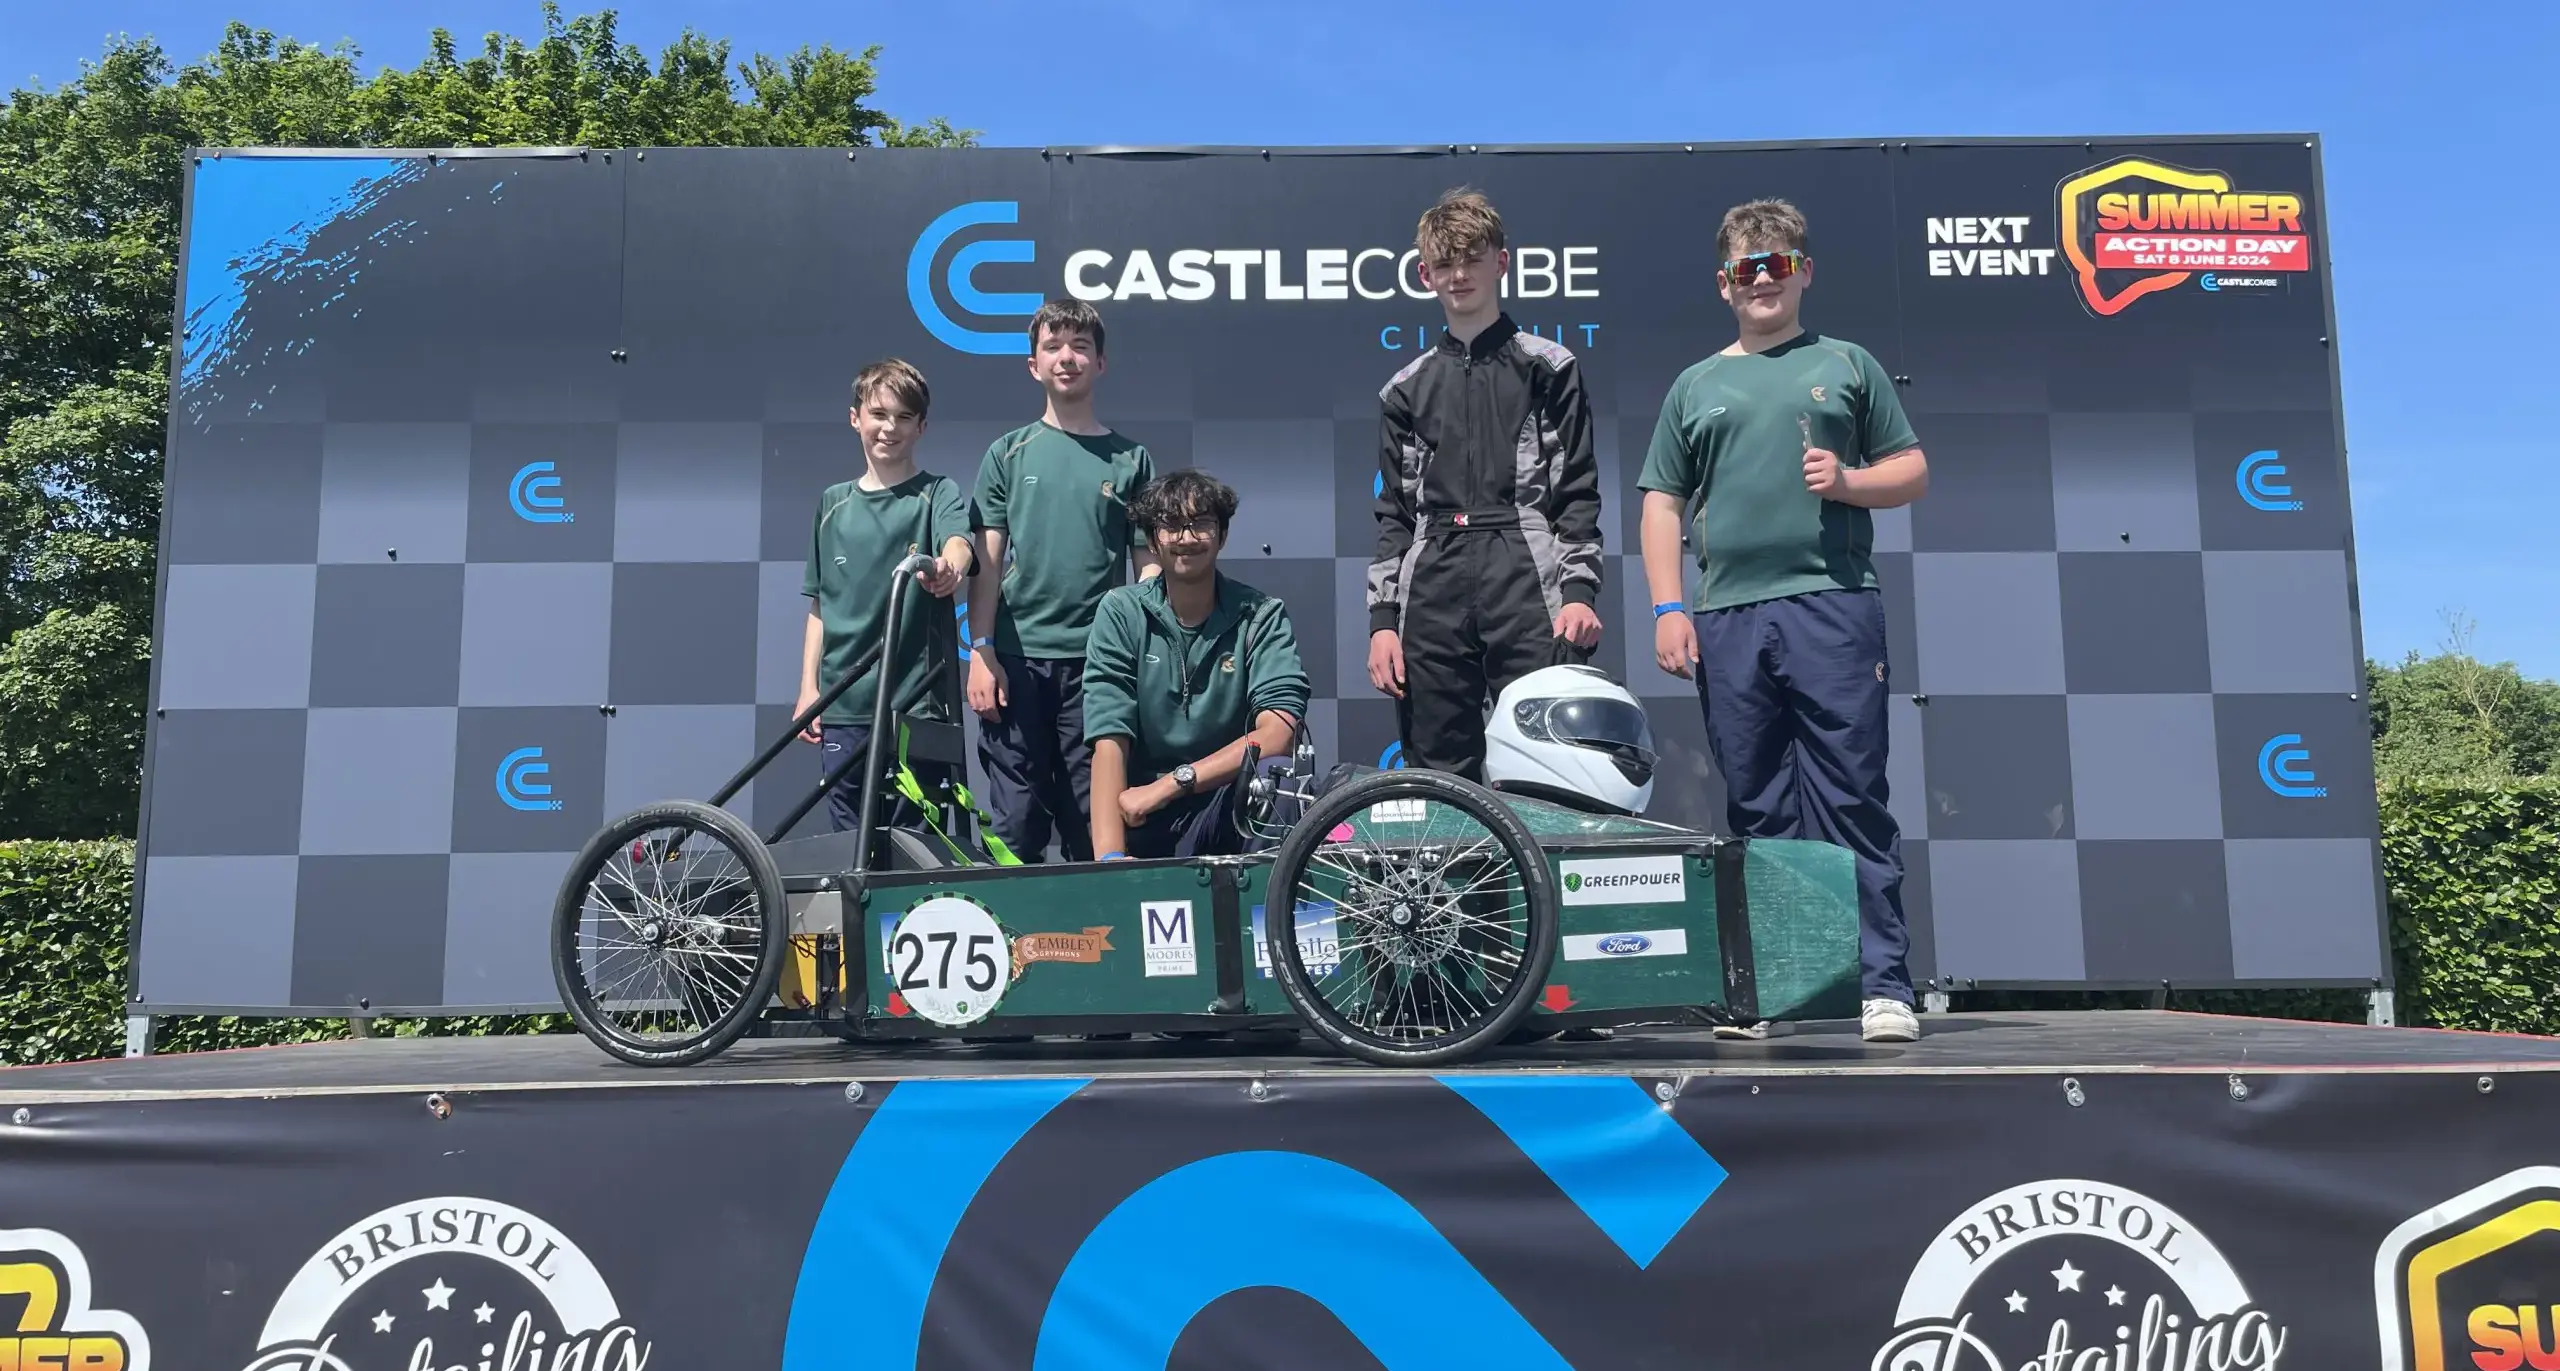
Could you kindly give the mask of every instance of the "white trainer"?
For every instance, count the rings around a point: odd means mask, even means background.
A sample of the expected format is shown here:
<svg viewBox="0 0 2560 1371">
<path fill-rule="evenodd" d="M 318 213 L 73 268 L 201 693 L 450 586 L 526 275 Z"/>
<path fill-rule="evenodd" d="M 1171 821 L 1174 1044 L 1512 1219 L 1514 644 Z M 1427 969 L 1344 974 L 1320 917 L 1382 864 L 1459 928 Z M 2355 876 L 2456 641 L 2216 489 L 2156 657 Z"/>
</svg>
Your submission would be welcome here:
<svg viewBox="0 0 2560 1371">
<path fill-rule="evenodd" d="M 1916 1041 L 1920 1035 L 1920 1023 L 1911 1006 L 1898 1000 L 1880 997 L 1866 1000 L 1863 1005 L 1861 1019 L 1862 1037 L 1865 1041 L 1903 1043 Z"/>
</svg>

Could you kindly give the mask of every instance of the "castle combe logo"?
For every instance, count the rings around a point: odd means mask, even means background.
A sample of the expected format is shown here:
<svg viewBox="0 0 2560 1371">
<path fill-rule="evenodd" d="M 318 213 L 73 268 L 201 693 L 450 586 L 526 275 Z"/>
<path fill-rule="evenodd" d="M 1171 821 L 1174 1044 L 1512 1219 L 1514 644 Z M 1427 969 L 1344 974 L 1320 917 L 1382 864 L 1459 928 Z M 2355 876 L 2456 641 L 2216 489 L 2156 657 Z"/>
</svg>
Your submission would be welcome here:
<svg viewBox="0 0 2560 1371">
<path fill-rule="evenodd" d="M 541 747 L 530 746 L 513 750 L 502 759 L 495 776 L 497 793 L 504 803 L 514 810 L 529 812 L 545 812 L 562 810 L 562 801 L 551 799 L 552 787 L 547 778 L 550 769 Z"/>
<path fill-rule="evenodd" d="M 2294 192 L 2239 189 L 2225 172 L 2191 169 L 2138 157 L 2125 157 L 2073 175 L 2060 182 L 2057 197 L 2062 251 L 2073 267 L 2081 303 L 2094 315 L 2113 316 L 2144 296 L 2181 286 L 2198 272 L 2211 272 L 2210 288 L 2219 291 L 2268 283 L 2312 268 L 2304 195 Z"/>
<path fill-rule="evenodd" d="M 84 1252 L 67 1237 L 49 1229 L 0 1230 L 0 1309 L 15 1316 L 0 1324 L 0 1369 L 22 1371 L 151 1371 L 149 1339 L 139 1322 L 126 1313 L 94 1307 L 91 1278 Z"/>
<path fill-rule="evenodd" d="M 646 1371 L 652 1344 L 625 1319 L 602 1275 L 579 1247 L 548 1221 L 512 1205 L 473 1197 L 433 1197 L 385 1208 L 345 1228 L 314 1253 L 285 1286 L 261 1331 L 256 1353 L 242 1371 Z"/>
<path fill-rule="evenodd" d="M 2254 509 L 2272 512 L 2297 512 L 2306 508 L 2303 501 L 2293 497 L 2292 486 L 2285 478 L 2289 472 L 2275 449 L 2252 452 L 2240 462 L 2236 475 L 2236 483 L 2242 499 Z"/>
<path fill-rule="evenodd" d="M 574 514 L 565 508 L 565 497 L 555 493 L 562 484 L 554 462 L 543 460 L 529 463 L 518 469 L 510 479 L 508 489 L 510 507 L 517 516 L 528 522 L 542 524 L 569 523 L 574 521 Z"/>
<path fill-rule="evenodd" d="M 1088 302 L 1144 301 L 1194 303 L 1218 299 L 1242 302 L 1433 301 L 1433 293 L 1419 281 L 1416 248 L 1366 247 L 1081 247 L 1065 253 L 1052 280 L 1058 293 Z M 1021 202 L 991 199 L 966 202 L 940 214 L 919 233 L 906 260 L 905 291 L 916 319 L 936 340 L 958 351 L 985 356 L 1028 356 L 1030 343 L 1023 322 L 1038 312 L 1044 296 L 1038 291 L 998 290 L 980 276 L 981 269 L 1038 267 L 1041 250 L 1029 236 L 962 236 L 1021 223 Z M 1600 247 L 1517 244 L 1502 289 L 1507 300 L 1597 299 Z M 1015 284 L 1030 284 L 1040 278 L 1016 271 Z"/>
<path fill-rule="evenodd" d="M 1981 1200 L 1945 1226 L 1912 1271 L 1896 1313 L 1896 1330 L 1875 1354 L 1869 1371 L 2182 1371 L 2209 1366 L 2224 1371 L 2277 1371 L 2288 1331 L 2256 1303 L 2229 1262 L 2188 1217 L 2143 1194 L 2096 1180 L 2052 1179 L 2019 1186 Z"/>
<path fill-rule="evenodd" d="M 2326 798 L 2327 788 L 2316 783 L 2318 778 L 2310 765 L 2311 755 L 2300 734 L 2285 733 L 2273 736 L 2263 744 L 2258 757 L 2258 773 L 2263 784 L 2272 792 L 2285 799 Z"/>
<path fill-rule="evenodd" d="M 2382 1345 L 2379 1371 L 2553 1371 L 2560 1366 L 2560 1168 L 2538 1167 L 2513 1171 L 2415 1216 L 2388 1235 L 2377 1254 L 2374 1277 Z"/>
</svg>

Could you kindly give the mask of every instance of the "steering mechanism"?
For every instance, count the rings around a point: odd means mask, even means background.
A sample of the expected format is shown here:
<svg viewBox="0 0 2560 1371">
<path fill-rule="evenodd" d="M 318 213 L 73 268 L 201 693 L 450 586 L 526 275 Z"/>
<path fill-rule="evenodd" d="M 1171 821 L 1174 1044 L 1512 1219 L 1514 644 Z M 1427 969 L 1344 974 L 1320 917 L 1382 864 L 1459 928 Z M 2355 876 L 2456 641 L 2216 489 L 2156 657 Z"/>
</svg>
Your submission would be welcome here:
<svg viewBox="0 0 2560 1371">
<path fill-rule="evenodd" d="M 1289 824 L 1277 820 L 1282 797 L 1297 801 L 1290 813 L 1300 812 L 1312 799 L 1315 784 L 1316 748 L 1307 735 L 1307 723 L 1301 719 L 1293 730 L 1293 744 L 1289 758 L 1263 768 L 1259 744 L 1248 743 L 1242 758 L 1241 793 L 1234 810 L 1237 830 L 1249 839 L 1275 843 L 1288 831 Z"/>
</svg>

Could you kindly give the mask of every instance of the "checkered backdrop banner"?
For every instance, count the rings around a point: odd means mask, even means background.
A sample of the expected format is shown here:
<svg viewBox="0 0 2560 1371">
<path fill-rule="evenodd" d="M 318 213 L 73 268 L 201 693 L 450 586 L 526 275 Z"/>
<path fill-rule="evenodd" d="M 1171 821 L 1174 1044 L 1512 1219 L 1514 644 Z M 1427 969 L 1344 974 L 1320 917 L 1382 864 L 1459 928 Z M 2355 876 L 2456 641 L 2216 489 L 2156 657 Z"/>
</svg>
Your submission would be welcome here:
<svg viewBox="0 0 2560 1371">
<path fill-rule="evenodd" d="M 787 722 L 795 695 L 804 543 L 819 490 L 860 470 L 846 416 L 854 371 L 884 354 L 917 361 L 935 391 L 922 461 L 967 483 L 990 439 L 1040 413 L 1021 328 L 1043 294 L 1095 298 L 1110 331 L 1100 414 L 1172 467 L 1208 468 L 1241 492 L 1228 570 L 1288 600 L 1316 689 L 1311 726 L 1323 761 L 1380 762 L 1393 740 L 1393 709 L 1365 682 L 1363 587 L 1380 388 L 1440 324 L 1405 255 L 1419 211 L 1452 184 L 1483 187 L 1506 214 L 1514 317 L 1579 356 L 1596 416 L 1610 580 L 1602 661 L 1645 700 L 1666 754 L 1654 814 L 1721 830 L 1722 804 L 1693 687 L 1653 666 L 1635 519 L 1642 454 L 1670 379 L 1733 335 L 1711 280 L 1714 225 L 1739 200 L 1789 197 L 1813 225 L 1809 326 L 1868 346 L 1896 377 L 1933 466 L 1928 497 L 1876 520 L 1891 636 L 1892 807 L 1902 823 L 1916 975 L 1937 985 L 2371 984 L 2388 977 L 2317 149 L 2300 136 L 2175 141 L 1272 150 L 579 150 L 430 156 L 207 151 L 191 159 L 137 905 L 136 1013 L 554 1008 L 547 910 L 572 852 L 609 816 L 659 798 L 705 796 Z M 817 758 L 791 751 L 735 803 L 768 824 L 816 779 Z"/>
</svg>

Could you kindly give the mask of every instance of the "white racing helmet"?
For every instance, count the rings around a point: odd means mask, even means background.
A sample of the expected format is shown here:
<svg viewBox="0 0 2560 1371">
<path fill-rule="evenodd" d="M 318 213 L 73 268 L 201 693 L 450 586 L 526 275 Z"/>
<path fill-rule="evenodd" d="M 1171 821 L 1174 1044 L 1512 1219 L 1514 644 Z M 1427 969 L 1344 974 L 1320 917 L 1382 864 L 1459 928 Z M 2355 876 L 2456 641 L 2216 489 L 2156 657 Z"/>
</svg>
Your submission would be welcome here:
<svg viewBox="0 0 2560 1371">
<path fill-rule="evenodd" d="M 1642 813 L 1650 801 L 1657 759 L 1654 740 L 1644 711 L 1630 692 L 1595 667 L 1560 664 L 1531 672 L 1503 691 L 1487 724 L 1486 778 L 1494 787 L 1583 809 L 1599 808 L 1629 815 Z"/>
</svg>

